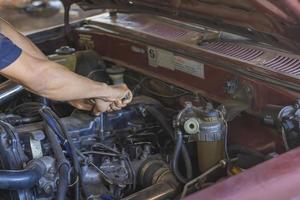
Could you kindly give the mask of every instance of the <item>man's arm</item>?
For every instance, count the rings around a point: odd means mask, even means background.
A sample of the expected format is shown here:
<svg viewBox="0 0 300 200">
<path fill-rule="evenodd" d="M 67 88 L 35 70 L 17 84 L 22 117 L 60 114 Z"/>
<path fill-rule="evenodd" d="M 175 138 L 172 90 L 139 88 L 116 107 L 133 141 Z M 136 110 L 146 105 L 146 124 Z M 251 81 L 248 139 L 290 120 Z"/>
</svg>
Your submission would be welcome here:
<svg viewBox="0 0 300 200">
<path fill-rule="evenodd" d="M 4 68 L 1 72 L 2 73 L 9 78 L 16 81 L 16 82 L 20 83 L 33 92 L 45 97 L 55 100 L 65 101 L 69 101 L 78 99 L 99 98 L 108 101 L 114 101 L 119 98 L 118 91 L 115 92 L 113 88 L 109 86 L 104 83 L 96 82 L 74 73 L 70 71 L 64 67 L 54 62 L 50 61 L 46 59 L 37 58 L 23 51 L 18 59 L 8 67 Z"/>
<path fill-rule="evenodd" d="M 15 61 L 5 68 L 1 70 L 1 73 L 11 79 L 23 85 L 33 92 L 42 96 L 55 100 L 68 101 L 78 100 L 87 99 L 93 99 L 96 107 L 95 112 L 120 109 L 131 101 L 132 95 L 131 93 L 125 85 L 114 87 L 108 86 L 104 83 L 99 83 L 78 75 L 68 70 L 64 67 L 47 59 L 30 41 L 20 34 L 15 31 L 11 26 L 7 26 L 7 23 L 0 20 L 3 35 L 4 35 L 22 49 L 22 53 Z M 130 97 L 124 101 L 120 100 L 126 97 Z M 6 33 L 11 32 L 14 34 L 6 35 Z"/>
</svg>

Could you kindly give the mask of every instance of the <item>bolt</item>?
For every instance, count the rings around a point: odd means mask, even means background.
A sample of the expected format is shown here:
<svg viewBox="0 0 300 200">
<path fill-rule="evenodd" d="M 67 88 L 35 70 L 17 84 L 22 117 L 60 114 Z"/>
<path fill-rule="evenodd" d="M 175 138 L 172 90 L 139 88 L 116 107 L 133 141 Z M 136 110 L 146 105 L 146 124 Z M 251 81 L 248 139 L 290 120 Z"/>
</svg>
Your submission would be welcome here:
<svg viewBox="0 0 300 200">
<path fill-rule="evenodd" d="M 190 108 L 193 106 L 192 102 L 188 101 L 187 101 L 185 102 L 184 102 L 186 109 L 187 107 Z"/>
<path fill-rule="evenodd" d="M 39 130 L 37 131 L 35 131 L 31 132 L 31 136 L 33 140 L 41 141 L 41 140 L 45 139 L 45 135 L 44 135 L 43 131 Z"/>
<path fill-rule="evenodd" d="M 245 89 L 245 91 L 249 94 L 250 94 L 252 90 L 250 86 L 246 86 Z"/>
<path fill-rule="evenodd" d="M 297 110 L 298 109 L 300 108 L 300 99 L 296 99 L 294 106 Z"/>
<path fill-rule="evenodd" d="M 221 167 L 225 167 L 227 165 L 227 161 L 225 160 L 220 160 L 219 163 L 223 166 Z"/>
<path fill-rule="evenodd" d="M 44 187 L 44 191 L 48 194 L 52 192 L 52 186 L 48 184 L 49 185 L 47 185 Z"/>
<path fill-rule="evenodd" d="M 49 173 L 50 173 L 54 174 L 56 170 L 54 169 L 56 168 L 52 167 L 49 169 Z"/>
</svg>

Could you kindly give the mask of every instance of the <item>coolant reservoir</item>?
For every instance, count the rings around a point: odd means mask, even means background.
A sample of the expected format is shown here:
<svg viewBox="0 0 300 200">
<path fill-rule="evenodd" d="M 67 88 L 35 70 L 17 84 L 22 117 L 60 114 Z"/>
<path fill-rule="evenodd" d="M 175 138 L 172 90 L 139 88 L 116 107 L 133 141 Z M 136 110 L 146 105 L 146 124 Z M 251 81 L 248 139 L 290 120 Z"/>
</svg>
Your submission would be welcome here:
<svg viewBox="0 0 300 200">
<path fill-rule="evenodd" d="M 106 70 L 110 78 L 113 82 L 114 85 L 119 85 L 124 83 L 124 75 L 125 69 L 121 67 L 117 66 L 111 66 L 113 67 L 109 68 Z"/>
<path fill-rule="evenodd" d="M 62 65 L 69 69 L 69 70 L 74 71 L 75 71 L 76 65 L 77 60 L 75 52 L 75 49 L 67 46 L 63 46 L 55 51 L 55 54 L 51 55 L 48 56 L 48 57 L 50 60 Z"/>
</svg>

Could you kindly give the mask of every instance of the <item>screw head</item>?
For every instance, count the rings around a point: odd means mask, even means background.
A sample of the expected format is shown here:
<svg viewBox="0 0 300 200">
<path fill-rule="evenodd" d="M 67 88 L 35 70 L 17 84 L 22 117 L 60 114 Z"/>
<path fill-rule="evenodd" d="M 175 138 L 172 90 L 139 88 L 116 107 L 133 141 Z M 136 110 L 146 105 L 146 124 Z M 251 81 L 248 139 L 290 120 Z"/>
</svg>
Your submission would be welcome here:
<svg viewBox="0 0 300 200">
<path fill-rule="evenodd" d="M 49 194 L 50 193 L 52 192 L 52 186 L 51 185 L 47 185 L 44 187 L 44 191 Z"/>
</svg>

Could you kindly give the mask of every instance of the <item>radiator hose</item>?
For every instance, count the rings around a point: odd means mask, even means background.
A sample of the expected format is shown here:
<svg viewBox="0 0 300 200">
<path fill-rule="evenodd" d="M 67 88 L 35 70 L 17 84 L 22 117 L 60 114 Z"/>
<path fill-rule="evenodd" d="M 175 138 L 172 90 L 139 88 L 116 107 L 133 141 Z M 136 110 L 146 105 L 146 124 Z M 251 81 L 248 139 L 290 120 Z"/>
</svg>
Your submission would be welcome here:
<svg viewBox="0 0 300 200">
<path fill-rule="evenodd" d="M 172 139 L 173 141 L 176 145 L 174 152 L 174 158 L 172 162 L 172 166 L 174 174 L 179 181 L 183 183 L 185 183 L 193 177 L 192 163 L 187 149 L 184 142 L 181 134 L 177 134 L 177 137 L 175 138 L 174 132 L 168 123 L 163 114 L 154 107 L 152 106 L 146 106 L 145 108 L 148 113 L 150 113 L 152 117 L 156 119 L 159 123 L 169 135 Z M 180 172 L 178 168 L 178 160 L 180 155 L 182 155 L 186 170 L 186 177 L 183 176 Z"/>
<path fill-rule="evenodd" d="M 66 194 L 68 190 L 69 178 L 70 166 L 69 162 L 66 158 L 63 151 L 58 139 L 57 135 L 54 132 L 55 130 L 53 126 L 51 126 L 52 122 L 44 112 L 45 109 L 48 109 L 47 108 L 40 109 L 40 113 L 46 124 L 45 131 L 47 138 L 48 139 L 55 158 L 56 159 L 59 176 L 59 182 L 58 189 L 56 197 L 57 200 L 63 200 L 66 198 Z"/>
<path fill-rule="evenodd" d="M 76 152 L 77 150 L 70 135 L 68 133 L 64 125 L 59 118 L 50 108 L 46 107 L 40 110 L 45 121 L 46 121 L 53 131 L 55 131 L 58 136 L 62 139 L 68 144 L 67 149 L 73 161 L 74 171 L 76 175 L 76 179 L 80 179 L 75 183 L 74 187 L 75 189 L 73 199 L 75 200 L 79 200 L 80 198 L 80 186 L 79 188 L 82 179 L 82 175 L 80 166 L 77 154 Z M 82 188 L 85 194 L 86 190 L 85 188 L 86 188 L 84 184 L 81 184 Z"/>
<path fill-rule="evenodd" d="M 9 190 L 18 190 L 29 189 L 36 185 L 37 184 L 41 177 L 47 172 L 45 164 L 40 160 L 38 159 L 34 160 L 27 165 L 25 169 L 21 170 L 0 170 L 0 189 Z"/>
<path fill-rule="evenodd" d="M 191 180 L 191 177 L 187 177 L 187 178 L 183 176 L 180 172 L 178 168 L 178 162 L 181 150 L 182 150 L 183 142 L 183 137 L 181 133 L 180 134 L 176 134 L 178 135 L 177 137 L 176 144 L 173 157 L 172 163 L 171 163 L 174 174 L 177 179 L 182 183 L 187 183 L 190 178 Z"/>
</svg>

